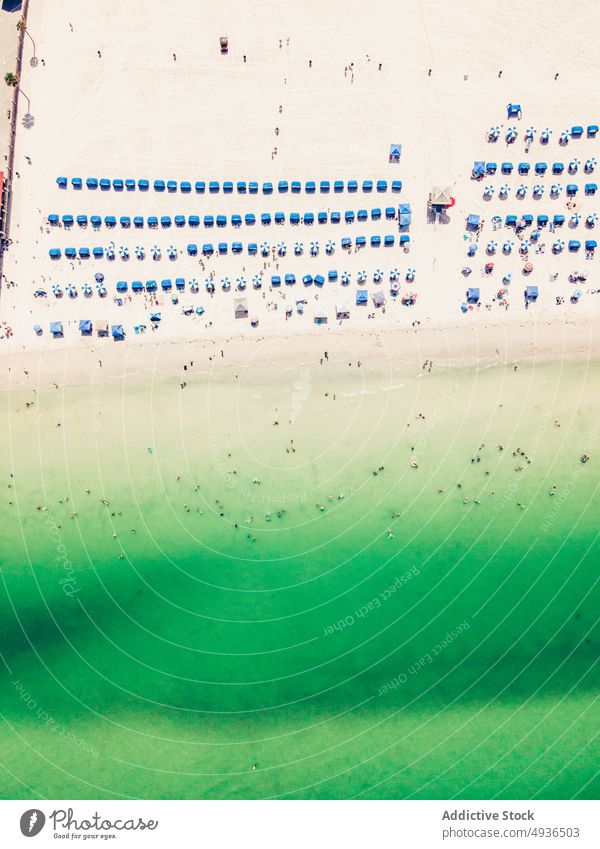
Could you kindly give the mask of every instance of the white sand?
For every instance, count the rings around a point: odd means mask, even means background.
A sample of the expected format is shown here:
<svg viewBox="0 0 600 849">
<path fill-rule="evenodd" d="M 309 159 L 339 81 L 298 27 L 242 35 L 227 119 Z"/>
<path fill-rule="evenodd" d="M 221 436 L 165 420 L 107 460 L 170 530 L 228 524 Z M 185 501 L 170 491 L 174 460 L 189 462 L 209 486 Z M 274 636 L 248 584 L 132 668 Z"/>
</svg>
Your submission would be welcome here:
<svg viewBox="0 0 600 849">
<path fill-rule="evenodd" d="M 28 28 L 46 65 L 24 66 L 22 88 L 30 99 L 35 125 L 18 129 L 12 227 L 0 309 L 14 336 L 0 343 L 15 373 L 22 352 L 36 357 L 51 349 L 100 355 L 119 372 L 141 346 L 140 364 L 177 341 L 201 341 L 203 352 L 218 350 L 229 337 L 282 338 L 289 354 L 292 337 L 298 358 L 320 340 L 358 336 L 341 344 L 357 350 L 384 334 L 400 357 L 414 321 L 452 343 L 421 345 L 425 352 L 447 348 L 459 359 L 461 327 L 478 346 L 518 355 L 537 350 L 560 355 L 566 337 L 568 350 L 589 350 L 600 305 L 597 258 L 586 262 L 584 254 L 552 256 L 553 235 L 544 231 L 545 254 L 530 254 L 535 271 L 525 280 L 519 255 L 496 256 L 494 274 L 482 276 L 487 240 L 516 239 L 509 230 L 491 231 L 493 214 L 528 213 L 567 214 L 565 193 L 551 201 L 550 183 L 579 183 L 577 206 L 583 217 L 599 208 L 598 199 L 583 197 L 583 186 L 599 174 L 540 178 L 499 175 L 476 184 L 470 177 L 473 160 L 549 162 L 600 156 L 600 139 L 572 139 L 564 149 L 557 142 L 563 128 L 600 122 L 596 93 L 600 82 L 600 58 L 593 46 L 600 31 L 600 8 L 586 3 L 453 2 L 326 2 L 204 3 L 106 0 L 100 4 L 78 0 L 31 0 Z M 203 195 L 59 190 L 55 181 L 58 175 L 186 180 L 269 180 L 402 179 L 403 194 L 344 194 Z M 48 213 L 136 215 L 224 214 L 285 211 L 286 225 L 235 229 L 106 230 L 49 228 Z M 348 254 L 339 247 L 341 236 L 398 234 L 396 221 L 292 227 L 286 222 L 290 212 L 383 208 L 403 202 L 412 204 L 411 252 L 380 248 Z M 168 278 L 198 279 L 201 293 L 181 295 L 178 304 L 158 293 L 161 329 L 150 332 L 149 300 L 139 295 L 120 307 L 112 300 L 117 282 Z M 206 262 L 206 271 L 184 250 L 188 242 L 287 242 L 288 257 L 265 268 L 262 257 L 216 257 Z M 112 240 L 131 249 L 130 261 L 51 262 L 49 247 L 108 245 Z M 427 196 L 435 183 L 451 186 L 456 202 L 447 225 L 427 222 Z M 105 274 L 109 298 L 54 299 L 51 284 L 90 284 L 98 270 Z M 233 318 L 234 292 L 221 292 L 220 279 L 243 274 L 250 286 L 245 295 L 260 327 Z M 507 128 L 506 103 L 519 101 L 524 109 L 516 144 L 487 143 L 487 129 L 494 124 Z M 80 318 L 122 323 L 128 336 L 124 343 L 79 337 Z M 390 298 L 388 273 L 393 268 L 416 268 L 416 283 L 401 286 L 419 295 L 413 308 Z M 386 311 L 355 307 L 356 274 L 367 271 L 369 293 L 386 292 Z M 466 260 L 465 217 L 472 211 L 486 219 L 477 257 Z M 326 283 L 322 291 L 302 286 L 301 277 L 333 269 L 352 273 L 351 286 Z M 459 312 L 467 284 L 481 287 L 482 307 L 465 315 Z M 574 288 L 566 278 L 576 268 L 589 274 L 578 305 L 568 302 Z M 296 272 L 297 286 L 270 292 L 270 274 Z M 135 245 L 162 245 L 163 259 L 138 261 L 132 250 Z M 506 271 L 513 273 L 508 310 L 494 300 Z M 600 228 L 588 231 L 582 223 L 574 230 L 564 227 L 559 238 L 593 239 Z M 540 301 L 525 311 L 523 291 L 526 282 L 539 285 Z M 338 334 L 335 305 L 350 305 L 351 317 Z M 285 320 L 285 308 L 306 297 L 305 315 Z M 403 144 L 401 164 L 387 164 L 390 142 Z M 64 339 L 50 339 L 49 321 L 60 319 L 65 327 Z M 214 270 L 218 290 L 212 300 L 204 290 L 204 278 Z M 524 130 L 533 125 L 539 132 L 530 151 L 525 153 Z M 315 308 L 328 313 L 329 327 L 314 328 Z M 542 201 L 532 201 L 530 187 L 539 182 L 547 187 Z M 205 307 L 204 316 L 183 317 L 182 305 Z M 262 271 L 266 280 L 261 292 L 250 289 L 251 277 Z M 529 187 L 527 200 L 518 202 L 513 192 L 522 181 Z M 505 181 L 513 187 L 508 200 L 499 201 L 497 189 Z M 320 256 L 310 258 L 307 247 L 312 239 L 320 241 Z M 219 35 L 229 37 L 229 55 L 219 55 Z M 177 261 L 168 261 L 165 250 L 171 243 L 180 249 Z M 330 237 L 336 242 L 335 255 L 326 258 L 323 246 Z M 483 185 L 496 185 L 493 201 L 483 201 Z M 552 128 L 550 145 L 540 145 L 539 130 Z M 304 257 L 292 256 L 295 241 L 304 242 Z M 376 286 L 371 276 L 379 267 L 386 282 Z M 467 262 L 474 270 L 468 281 L 459 272 Z M 46 300 L 32 297 L 38 286 L 49 292 Z M 144 322 L 149 330 L 136 337 L 133 326 Z M 40 339 L 31 330 L 37 322 L 45 329 Z M 352 61 L 355 75 L 343 72 Z"/>
</svg>

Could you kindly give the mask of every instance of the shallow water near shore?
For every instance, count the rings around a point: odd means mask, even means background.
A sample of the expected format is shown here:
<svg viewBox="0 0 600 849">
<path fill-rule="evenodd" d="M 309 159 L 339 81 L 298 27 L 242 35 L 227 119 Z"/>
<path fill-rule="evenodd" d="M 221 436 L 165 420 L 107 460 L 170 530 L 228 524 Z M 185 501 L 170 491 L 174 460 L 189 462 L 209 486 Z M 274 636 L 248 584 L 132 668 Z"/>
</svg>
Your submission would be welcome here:
<svg viewBox="0 0 600 849">
<path fill-rule="evenodd" d="M 293 798 L 593 798 L 598 793 L 594 744 L 598 645 L 598 463 L 600 459 L 600 368 L 588 363 L 543 363 L 472 370 L 348 367 L 324 365 L 252 369 L 197 378 L 191 368 L 181 383 L 107 384 L 93 378 L 82 388 L 2 395 L 0 441 L 5 494 L 0 505 L 3 583 L 0 598 L 2 668 L 2 797 Z"/>
</svg>

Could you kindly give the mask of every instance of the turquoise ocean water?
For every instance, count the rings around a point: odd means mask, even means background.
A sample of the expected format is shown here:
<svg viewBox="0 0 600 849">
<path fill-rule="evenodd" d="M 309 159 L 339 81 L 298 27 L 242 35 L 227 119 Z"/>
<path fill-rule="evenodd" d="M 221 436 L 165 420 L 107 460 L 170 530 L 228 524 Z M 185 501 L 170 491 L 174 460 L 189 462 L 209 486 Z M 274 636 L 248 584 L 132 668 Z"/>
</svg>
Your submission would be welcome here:
<svg viewBox="0 0 600 849">
<path fill-rule="evenodd" d="M 599 555 L 600 371 L 596 364 L 543 364 L 419 373 L 320 366 L 189 378 L 185 391 L 175 382 L 103 385 L 3 396 L 1 410 L 1 559 L 0 620 L 2 656 L 0 790 L 1 797 L 346 798 L 588 798 L 597 796 L 598 594 Z"/>
</svg>

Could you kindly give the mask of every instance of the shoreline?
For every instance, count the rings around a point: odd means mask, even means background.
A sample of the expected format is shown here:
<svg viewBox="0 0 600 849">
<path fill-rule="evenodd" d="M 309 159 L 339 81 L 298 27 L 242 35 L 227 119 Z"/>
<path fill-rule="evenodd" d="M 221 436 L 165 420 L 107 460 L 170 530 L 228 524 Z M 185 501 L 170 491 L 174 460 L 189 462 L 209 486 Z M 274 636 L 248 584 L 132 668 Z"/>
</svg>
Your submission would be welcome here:
<svg viewBox="0 0 600 849">
<path fill-rule="evenodd" d="M 424 361 L 432 360 L 435 368 L 458 368 L 514 364 L 525 361 L 597 360 L 600 356 L 600 329 L 593 319 L 576 322 L 547 322 L 532 324 L 495 324 L 459 326 L 420 327 L 407 329 L 367 331 L 329 328 L 309 333 L 297 333 L 283 340 L 280 335 L 239 336 L 204 338 L 182 338 L 164 341 L 153 335 L 137 343 L 118 344 L 111 340 L 79 339 L 80 344 L 1 353 L 0 391 L 50 388 L 54 385 L 73 386 L 119 381 L 130 383 L 158 378 L 181 377 L 184 365 L 191 356 L 195 364 L 194 373 L 215 376 L 236 369 L 250 370 L 273 369 L 283 373 L 289 369 L 317 365 L 327 350 L 329 367 L 358 362 L 368 370 L 422 370 Z"/>
</svg>

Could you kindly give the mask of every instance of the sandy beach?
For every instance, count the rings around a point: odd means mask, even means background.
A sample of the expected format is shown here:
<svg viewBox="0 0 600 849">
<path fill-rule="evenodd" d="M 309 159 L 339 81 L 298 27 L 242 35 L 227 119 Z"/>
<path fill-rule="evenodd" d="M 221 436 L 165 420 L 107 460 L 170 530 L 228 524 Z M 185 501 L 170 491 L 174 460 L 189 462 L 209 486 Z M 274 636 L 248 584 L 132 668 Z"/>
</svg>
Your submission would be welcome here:
<svg viewBox="0 0 600 849">
<path fill-rule="evenodd" d="M 354 335 L 410 338 L 410 330 L 447 330 L 452 357 L 461 360 L 461 340 L 489 340 L 493 354 L 509 338 L 517 356 L 553 327 L 579 327 L 596 354 L 595 340 L 586 330 L 598 319 L 597 256 L 585 257 L 584 243 L 597 232 L 584 222 L 597 211 L 596 197 L 583 193 L 595 173 L 584 174 L 584 163 L 595 158 L 600 140 L 586 135 L 559 144 L 564 129 L 596 122 L 589 96 L 598 78 L 599 60 L 585 40 L 598 10 L 574 8 L 559 27 L 564 8 L 557 1 L 544 5 L 543 23 L 516 3 L 487 3 L 485 16 L 474 16 L 467 4 L 403 3 L 400 18 L 384 1 L 370 5 L 368 32 L 363 29 L 361 4 L 267 3 L 257 9 L 236 3 L 190 10 L 188 3 L 175 2 L 166 15 L 145 3 L 109 3 L 91 13 L 84 3 L 31 3 L 28 25 L 40 61 L 32 68 L 27 60 L 32 46 L 26 39 L 22 82 L 35 122 L 17 131 L 10 244 L 5 255 L 1 305 L 3 324 L 2 358 L 67 349 L 85 357 L 89 348 L 116 365 L 182 341 L 219 350 L 227 339 L 283 338 L 288 353 L 337 334 L 352 348 Z M 517 237 L 509 227 L 493 228 L 495 215 L 565 215 L 565 226 L 530 240 L 535 223 Z M 433 185 L 449 187 L 455 201 L 446 218 L 433 222 L 426 205 Z M 399 248 L 398 218 L 386 221 L 384 209 L 410 204 L 409 247 Z M 535 162 L 579 162 L 577 174 L 536 176 Z M 116 259 L 79 259 L 79 248 L 112 245 Z M 122 325 L 125 340 L 97 339 L 96 322 Z M 101 216 L 101 227 L 62 226 L 63 215 Z M 113 179 L 149 179 L 150 191 L 114 190 Z M 479 181 L 471 179 L 474 161 L 497 162 L 498 172 Z M 147 217 L 184 216 L 185 226 L 148 228 Z M 480 288 L 480 304 L 461 314 L 467 287 Z M 581 241 L 579 253 L 551 251 L 556 239 Z M 134 281 L 156 280 L 158 293 L 130 291 Z M 296 285 L 271 287 L 271 276 L 295 273 Z M 469 213 L 481 216 L 481 233 L 468 233 L 464 224 Z M 261 214 L 283 212 L 285 224 L 261 225 Z M 176 191 L 154 192 L 154 179 L 178 181 Z M 278 181 L 301 181 L 301 192 L 278 193 Z M 363 192 L 363 180 L 386 181 L 386 192 Z M 393 235 L 394 247 L 370 247 L 373 235 Z M 87 189 L 87 177 L 111 180 L 108 191 Z M 234 319 L 234 298 L 245 298 L 249 316 Z M 238 193 L 237 182 L 258 181 L 258 194 Z M 344 223 L 345 211 L 366 210 L 367 220 Z M 523 295 L 527 284 L 539 287 L 538 301 L 528 305 Z M 205 228 L 204 216 L 226 216 L 226 226 Z M 123 216 L 145 220 L 142 229 L 120 227 Z M 399 163 L 387 161 L 391 143 L 403 145 Z M 508 102 L 522 106 L 521 120 L 507 119 Z M 80 337 L 79 320 L 92 321 L 92 339 Z M 326 278 L 323 287 L 302 284 L 306 274 Z M 50 321 L 63 323 L 63 337 L 51 338 Z M 517 141 L 508 145 L 504 134 L 510 125 L 518 129 Z M 510 176 L 500 174 L 500 164 L 509 159 L 516 168 Z M 564 38 L 578 46 L 567 56 L 559 50 Z M 367 305 L 355 305 L 357 289 L 367 290 Z M 107 296 L 99 297 L 95 275 L 102 274 Z M 502 133 L 495 143 L 488 141 L 488 130 L 497 125 Z M 129 291 L 117 300 L 116 283 L 127 282 Z M 532 243 L 527 256 L 518 254 L 523 237 Z M 522 160 L 532 165 L 526 177 L 515 170 Z M 347 306 L 350 318 L 336 322 L 339 307 Z M 221 56 L 219 37 L 228 37 L 229 52 Z M 213 243 L 215 255 L 202 257 L 204 243 Z M 396 271 L 398 293 L 392 294 L 389 274 Z M 383 308 L 372 305 L 377 291 L 386 298 Z M 579 184 L 575 198 L 565 195 L 569 183 Z M 529 126 L 537 130 L 530 146 L 524 137 Z M 265 180 L 275 185 L 272 196 L 261 191 Z M 478 242 L 477 255 L 466 257 L 469 243 Z M 173 291 L 161 292 L 162 279 L 171 279 Z M 344 180 L 344 192 L 333 193 L 334 180 Z M 485 252 L 490 240 L 499 244 L 493 257 Z M 585 281 L 568 282 L 574 271 L 585 274 Z M 559 196 L 550 197 L 551 183 L 561 183 Z M 234 213 L 243 217 L 242 227 L 230 226 Z M 244 245 L 239 256 L 230 251 L 234 240 Z M 116 228 L 105 227 L 106 215 L 116 216 Z M 393 180 L 403 181 L 400 194 L 390 191 Z M 66 247 L 75 247 L 78 259 L 65 258 Z M 358 234 L 367 238 L 365 249 L 354 246 Z M 351 252 L 341 249 L 341 238 L 351 238 Z M 185 280 L 184 292 L 175 292 L 175 278 Z M 544 184 L 544 195 L 533 198 L 535 184 Z M 200 217 L 199 228 L 187 225 L 191 214 Z M 540 142 L 544 128 L 552 130 L 547 145 Z M 346 190 L 351 179 L 359 181 L 356 194 Z M 228 254 L 218 255 L 218 242 L 228 243 Z M 328 318 L 325 326 L 314 325 L 317 313 Z M 82 190 L 72 188 L 73 176 L 83 179 Z M 259 246 L 256 257 L 246 251 L 251 241 Z M 219 193 L 209 193 L 209 181 L 219 182 Z M 302 217 L 299 225 L 289 224 L 294 210 Z M 191 193 L 181 192 L 180 181 L 190 181 Z M 507 256 L 501 250 L 506 240 L 515 245 Z M 59 175 L 68 178 L 65 190 L 56 186 Z M 317 224 L 318 212 L 327 212 L 327 224 Z M 330 223 L 334 210 L 341 211 L 341 223 Z M 238 278 L 246 279 L 245 291 L 235 291 Z M 313 225 L 303 223 L 308 210 L 316 217 Z M 187 254 L 190 242 L 198 244 L 197 256 Z M 51 261 L 48 250 L 59 249 L 62 257 Z M 314 195 L 304 189 L 310 180 L 317 182 Z M 330 193 L 319 191 L 322 180 L 330 181 Z M 196 181 L 206 182 L 204 194 L 195 192 Z M 528 192 L 523 200 L 515 194 L 522 183 Z M 381 208 L 382 219 L 372 220 L 371 209 Z M 409 307 L 401 301 L 411 293 L 417 298 Z M 319 254 L 309 254 L 312 241 L 319 242 Z M 222 192 L 225 181 L 233 182 L 232 194 Z M 244 224 L 248 213 L 257 217 L 254 226 Z M 49 224 L 48 215 L 59 215 L 59 226 Z M 524 261 L 532 262 L 533 272 L 523 274 Z M 152 259 L 152 246 L 161 248 L 160 259 Z M 268 258 L 259 254 L 262 243 L 269 245 Z M 30 107 L 21 95 L 20 116 Z M 67 297 L 67 286 L 75 286 L 77 297 Z M 303 255 L 294 255 L 296 241 L 303 245 Z M 484 199 L 486 184 L 495 192 Z M 251 285 L 260 274 L 260 290 Z"/>
</svg>

